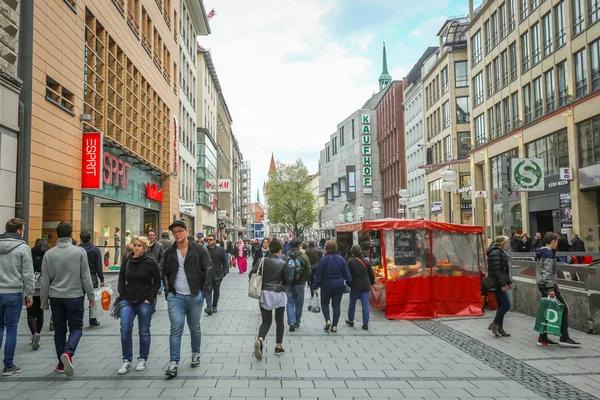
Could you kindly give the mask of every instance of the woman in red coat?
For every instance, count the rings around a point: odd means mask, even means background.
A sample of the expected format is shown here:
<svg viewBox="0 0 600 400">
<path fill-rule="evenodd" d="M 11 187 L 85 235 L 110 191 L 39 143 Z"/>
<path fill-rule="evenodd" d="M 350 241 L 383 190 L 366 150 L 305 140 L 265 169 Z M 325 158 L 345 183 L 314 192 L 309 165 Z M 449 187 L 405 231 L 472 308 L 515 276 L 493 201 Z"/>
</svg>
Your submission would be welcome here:
<svg viewBox="0 0 600 400">
<path fill-rule="evenodd" d="M 244 245 L 242 240 L 239 240 L 236 245 L 235 250 L 235 254 L 239 271 L 239 273 L 244 274 L 247 270 L 247 266 L 246 249 Z"/>
</svg>

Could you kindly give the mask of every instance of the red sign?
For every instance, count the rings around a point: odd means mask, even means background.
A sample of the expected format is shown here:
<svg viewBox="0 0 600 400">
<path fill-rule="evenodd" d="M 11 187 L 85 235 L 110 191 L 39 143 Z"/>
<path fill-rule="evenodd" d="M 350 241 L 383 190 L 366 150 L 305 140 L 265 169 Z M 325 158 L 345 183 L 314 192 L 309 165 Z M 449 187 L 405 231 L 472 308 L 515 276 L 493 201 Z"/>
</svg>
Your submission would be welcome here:
<svg viewBox="0 0 600 400">
<path fill-rule="evenodd" d="M 175 116 L 173 117 L 174 123 L 174 166 L 173 170 L 176 174 L 177 173 L 179 168 L 178 163 L 178 121 L 176 117 Z"/>
<path fill-rule="evenodd" d="M 102 157 L 103 141 L 102 134 L 98 132 L 83 132 L 82 159 L 82 189 L 102 189 L 102 180 L 101 176 L 102 164 Z"/>
<path fill-rule="evenodd" d="M 114 186 L 118 188 L 127 189 L 129 184 L 128 176 L 131 165 L 118 157 L 107 152 L 105 152 L 103 156 L 104 160 L 104 169 L 103 178 L 104 184 Z"/>
<path fill-rule="evenodd" d="M 151 184 L 149 181 L 146 186 L 146 196 L 147 198 L 158 202 L 162 202 L 163 194 L 163 190 L 158 188 L 158 184 Z"/>
</svg>

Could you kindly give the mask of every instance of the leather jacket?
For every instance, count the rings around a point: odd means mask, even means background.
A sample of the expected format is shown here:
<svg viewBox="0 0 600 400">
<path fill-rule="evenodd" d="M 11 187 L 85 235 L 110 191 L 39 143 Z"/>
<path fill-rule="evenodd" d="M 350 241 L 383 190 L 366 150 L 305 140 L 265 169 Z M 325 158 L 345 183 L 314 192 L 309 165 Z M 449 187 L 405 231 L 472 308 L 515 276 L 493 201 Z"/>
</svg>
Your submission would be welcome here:
<svg viewBox="0 0 600 400">
<path fill-rule="evenodd" d="M 264 260 L 262 276 L 263 276 L 262 285 L 262 290 L 281 292 L 285 291 L 285 287 L 290 285 L 289 273 L 289 269 L 284 261 L 273 255 L 269 254 Z M 258 262 L 252 269 L 249 275 L 249 279 L 257 272 L 260 262 Z"/>
</svg>

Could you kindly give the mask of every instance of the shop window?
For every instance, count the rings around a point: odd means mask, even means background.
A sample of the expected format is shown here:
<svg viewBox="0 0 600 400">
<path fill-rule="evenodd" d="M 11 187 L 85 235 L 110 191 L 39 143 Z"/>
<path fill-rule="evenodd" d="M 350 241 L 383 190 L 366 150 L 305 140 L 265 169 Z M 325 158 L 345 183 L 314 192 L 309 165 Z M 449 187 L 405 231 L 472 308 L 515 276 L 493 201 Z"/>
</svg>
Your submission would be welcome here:
<svg viewBox="0 0 600 400">
<path fill-rule="evenodd" d="M 46 99 L 52 103 L 63 109 L 65 111 L 74 116 L 75 114 L 75 108 L 74 103 L 75 99 L 74 94 L 65 88 L 57 82 L 48 76 L 46 78 Z"/>
<path fill-rule="evenodd" d="M 600 116 L 596 116 L 577 124 L 577 131 L 579 148 L 580 168 L 586 167 L 591 165 L 600 164 Z"/>
<path fill-rule="evenodd" d="M 546 136 L 530 143 L 526 144 L 526 156 L 533 158 L 542 158 L 544 161 L 544 175 L 547 176 L 558 174 L 560 167 L 569 167 L 568 156 L 567 132 L 565 128 L 559 131 Z"/>
<path fill-rule="evenodd" d="M 471 179 L 469 174 L 461 174 L 459 178 L 459 188 L 465 188 L 469 186 L 471 186 Z M 472 192 L 462 192 L 461 194 L 460 192 L 461 200 L 464 201 L 468 201 L 472 200 Z"/>
</svg>

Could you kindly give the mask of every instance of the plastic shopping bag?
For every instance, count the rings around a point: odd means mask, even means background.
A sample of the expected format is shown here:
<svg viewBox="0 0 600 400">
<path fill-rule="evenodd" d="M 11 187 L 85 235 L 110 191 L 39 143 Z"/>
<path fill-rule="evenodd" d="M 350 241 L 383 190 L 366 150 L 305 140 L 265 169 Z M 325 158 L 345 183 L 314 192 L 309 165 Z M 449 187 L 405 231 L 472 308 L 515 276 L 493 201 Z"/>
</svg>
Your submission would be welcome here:
<svg viewBox="0 0 600 400">
<path fill-rule="evenodd" d="M 321 309 L 320 308 L 320 303 L 317 295 L 314 295 L 310 301 L 308 308 L 309 311 L 316 313 L 320 313 Z"/>
<path fill-rule="evenodd" d="M 102 292 L 103 288 L 97 288 L 99 289 L 94 289 L 94 295 L 95 303 L 93 307 L 89 310 L 90 314 L 90 318 L 93 319 L 100 317 L 103 313 L 102 305 L 101 304 Z"/>
<path fill-rule="evenodd" d="M 561 326 L 563 315 L 563 311 L 564 305 L 555 297 L 549 297 L 541 299 L 537 314 L 534 330 L 542 335 L 543 333 L 559 336 L 561 335 Z"/>
<path fill-rule="evenodd" d="M 113 293 L 112 289 L 110 285 L 108 285 L 102 288 L 101 299 L 101 304 L 102 308 L 104 311 L 108 311 L 111 306 L 112 294 Z"/>
</svg>

